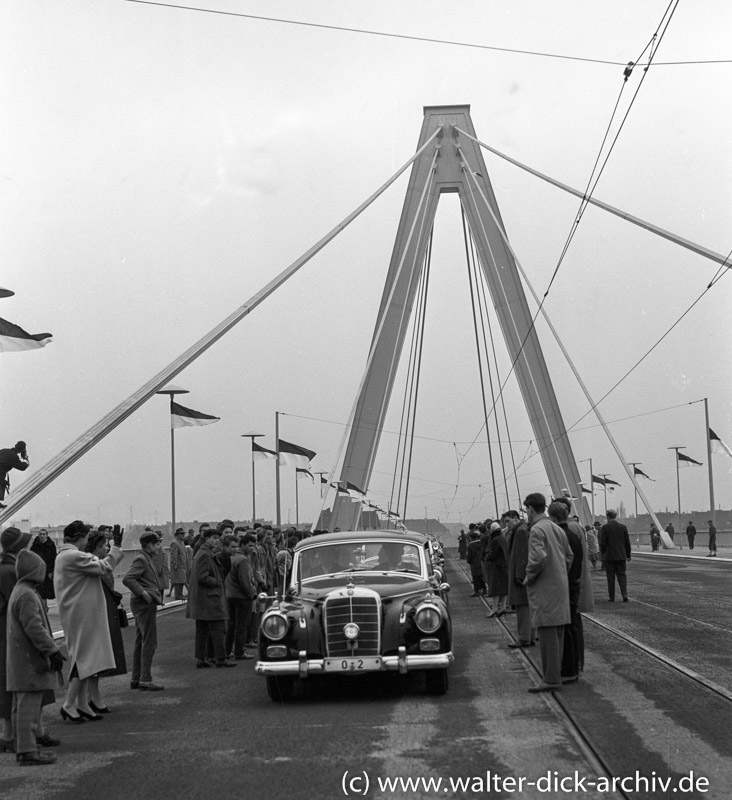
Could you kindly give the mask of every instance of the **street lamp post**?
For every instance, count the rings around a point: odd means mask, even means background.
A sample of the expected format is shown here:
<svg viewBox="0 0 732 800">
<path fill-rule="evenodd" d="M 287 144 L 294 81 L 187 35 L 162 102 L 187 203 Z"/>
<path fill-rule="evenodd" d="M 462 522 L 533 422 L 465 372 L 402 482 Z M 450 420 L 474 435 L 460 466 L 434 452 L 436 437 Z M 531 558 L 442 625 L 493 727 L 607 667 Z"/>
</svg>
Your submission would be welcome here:
<svg viewBox="0 0 732 800">
<path fill-rule="evenodd" d="M 667 449 L 676 451 L 675 452 L 677 487 L 678 518 L 678 529 L 680 536 L 680 542 L 681 540 L 681 533 L 682 529 L 681 524 L 681 508 L 680 489 L 679 466 L 679 450 L 685 449 L 685 446 L 674 446 L 672 447 L 668 447 Z M 681 543 L 679 548 L 683 549 L 683 545 Z"/>
<path fill-rule="evenodd" d="M 265 435 L 253 432 L 249 432 L 240 436 L 243 438 L 250 438 L 251 450 L 252 482 L 252 529 L 256 521 L 256 493 L 255 470 L 255 463 L 253 447 L 255 439 Z"/>
<path fill-rule="evenodd" d="M 176 520 L 175 489 L 175 441 L 174 437 L 175 429 L 173 425 L 173 409 L 174 397 L 179 394 L 189 393 L 189 391 L 180 387 L 171 384 L 155 393 L 169 396 L 170 400 L 170 416 L 171 446 L 171 532 L 175 532 Z"/>
</svg>

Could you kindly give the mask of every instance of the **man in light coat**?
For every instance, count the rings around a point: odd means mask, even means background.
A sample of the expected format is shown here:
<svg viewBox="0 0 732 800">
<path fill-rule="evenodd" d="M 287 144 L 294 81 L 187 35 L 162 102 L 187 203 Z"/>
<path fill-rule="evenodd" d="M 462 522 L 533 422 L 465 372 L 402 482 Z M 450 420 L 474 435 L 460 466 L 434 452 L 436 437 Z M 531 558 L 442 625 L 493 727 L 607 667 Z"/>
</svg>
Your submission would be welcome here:
<svg viewBox="0 0 732 800">
<path fill-rule="evenodd" d="M 555 691 L 561 689 L 561 665 L 563 646 L 564 626 L 570 622 L 569 594 L 567 573 L 573 557 L 566 534 L 545 515 L 546 501 L 541 493 L 532 493 L 525 498 L 524 505 L 527 511 L 529 524 L 529 550 L 525 581 L 527 589 L 532 624 L 538 631 L 538 635 L 543 675 L 541 684 L 529 688 L 529 692 Z"/>
</svg>

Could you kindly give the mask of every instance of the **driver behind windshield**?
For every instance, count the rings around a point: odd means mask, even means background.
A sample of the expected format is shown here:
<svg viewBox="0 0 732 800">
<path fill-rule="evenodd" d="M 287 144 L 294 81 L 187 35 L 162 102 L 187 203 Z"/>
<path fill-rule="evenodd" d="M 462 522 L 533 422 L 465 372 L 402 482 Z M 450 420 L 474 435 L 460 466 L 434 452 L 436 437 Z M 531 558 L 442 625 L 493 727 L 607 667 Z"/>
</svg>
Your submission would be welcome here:
<svg viewBox="0 0 732 800">
<path fill-rule="evenodd" d="M 378 561 L 378 568 L 386 570 L 401 570 L 408 569 L 410 566 L 402 561 L 404 546 L 396 541 L 382 544 L 379 554 Z"/>
</svg>

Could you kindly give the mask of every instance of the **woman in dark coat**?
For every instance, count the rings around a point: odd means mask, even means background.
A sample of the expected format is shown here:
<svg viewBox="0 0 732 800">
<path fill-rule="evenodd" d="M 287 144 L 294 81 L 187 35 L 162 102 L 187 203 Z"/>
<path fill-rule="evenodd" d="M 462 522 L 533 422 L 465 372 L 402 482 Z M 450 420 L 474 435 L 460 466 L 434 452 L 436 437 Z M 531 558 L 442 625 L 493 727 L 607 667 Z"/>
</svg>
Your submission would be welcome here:
<svg viewBox="0 0 732 800">
<path fill-rule="evenodd" d="M 46 529 L 41 528 L 36 537 L 31 545 L 30 550 L 40 556 L 46 565 L 46 574 L 43 582 L 38 588 L 38 592 L 43 600 L 47 601 L 55 598 L 53 583 L 53 574 L 57 552 L 56 545 L 50 538 Z M 46 607 L 49 605 L 45 602 Z"/>
<path fill-rule="evenodd" d="M 458 540 L 458 546 L 459 556 L 460 560 L 465 560 L 467 552 L 467 547 L 468 541 L 464 530 L 461 530 Z"/>
<path fill-rule="evenodd" d="M 493 610 L 488 616 L 502 617 L 506 612 L 506 604 L 508 592 L 508 550 L 506 541 L 502 533 L 499 523 L 494 522 L 491 526 L 490 535 L 485 561 L 489 568 L 489 584 Z"/>
</svg>

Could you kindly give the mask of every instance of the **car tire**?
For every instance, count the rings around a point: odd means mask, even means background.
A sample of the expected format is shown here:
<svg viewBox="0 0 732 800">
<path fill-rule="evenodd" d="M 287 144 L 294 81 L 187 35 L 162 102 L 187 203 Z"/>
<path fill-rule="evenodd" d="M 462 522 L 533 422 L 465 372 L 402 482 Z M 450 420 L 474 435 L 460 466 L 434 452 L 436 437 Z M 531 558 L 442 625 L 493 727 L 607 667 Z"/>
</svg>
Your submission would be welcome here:
<svg viewBox="0 0 732 800">
<path fill-rule="evenodd" d="M 426 693 L 429 695 L 445 695 L 449 687 L 448 668 L 444 668 L 425 671 Z"/>
<path fill-rule="evenodd" d="M 294 694 L 294 678 L 291 676 L 267 676 L 266 681 L 268 694 L 271 700 L 282 703 L 292 701 Z"/>
</svg>

